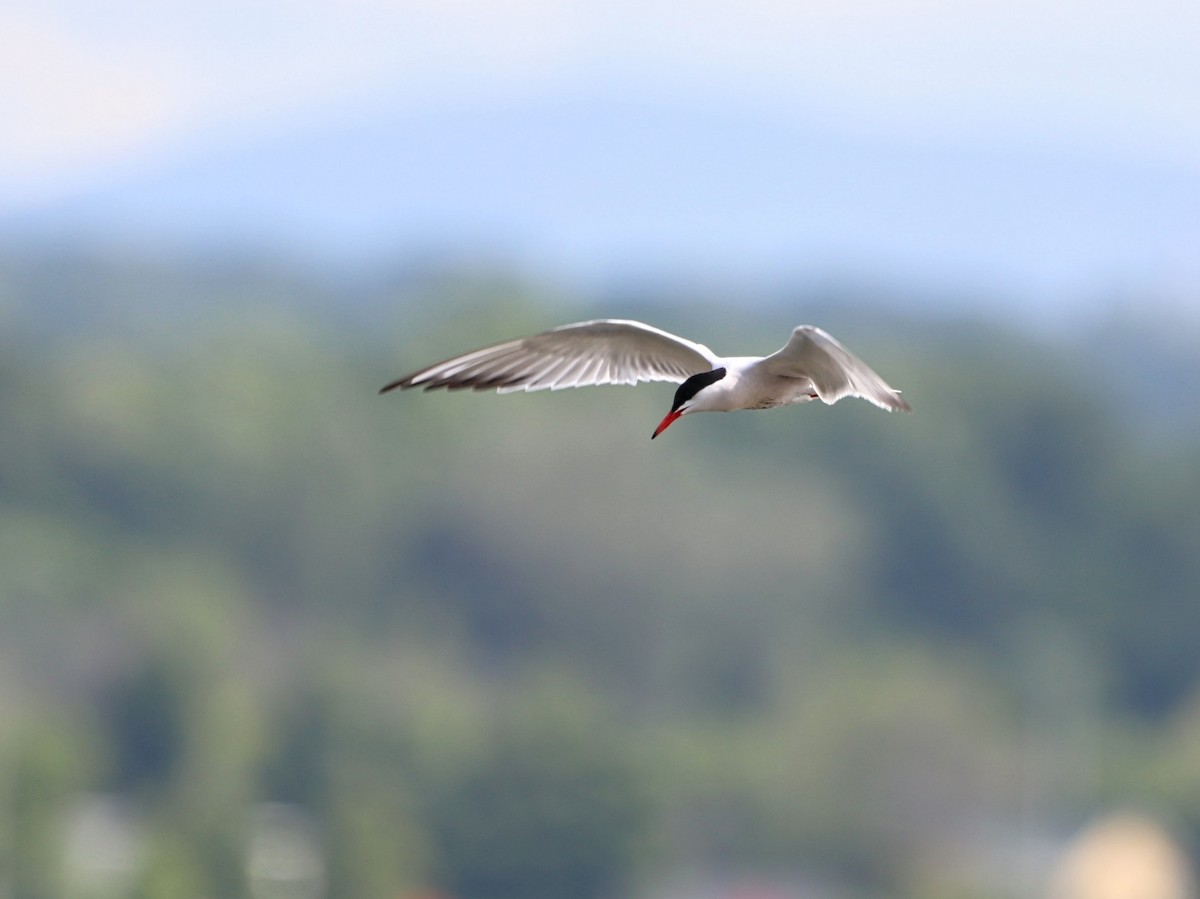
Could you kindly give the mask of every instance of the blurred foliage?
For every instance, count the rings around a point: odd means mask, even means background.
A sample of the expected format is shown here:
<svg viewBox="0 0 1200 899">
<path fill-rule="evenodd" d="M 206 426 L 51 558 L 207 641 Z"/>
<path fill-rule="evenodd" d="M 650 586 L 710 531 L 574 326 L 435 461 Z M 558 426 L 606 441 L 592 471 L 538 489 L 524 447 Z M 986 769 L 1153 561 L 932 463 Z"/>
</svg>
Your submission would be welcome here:
<svg viewBox="0 0 1200 899">
<path fill-rule="evenodd" d="M 1024 335 L 977 322 L 905 319 L 851 296 L 765 306 L 757 327 L 708 309 L 614 299 L 598 310 L 505 275 L 413 271 L 358 284 L 241 267 L 72 258 L 10 265 L 0 277 L 0 659 L 0 888 L 16 899 L 64 895 L 253 896 L 358 896 L 442 895 L 472 899 L 639 895 L 669 869 L 810 871 L 859 895 L 914 895 L 974 851 L 970 834 L 1059 828 L 1107 800 L 1153 802 L 1200 833 L 1200 653 L 1200 451 L 1193 422 L 1155 429 L 1111 400 L 1088 339 Z M 799 320 L 820 320 L 906 391 L 916 414 L 886 417 L 865 404 L 690 418 L 652 445 L 647 438 L 670 396 L 670 385 L 528 396 L 376 396 L 377 387 L 405 369 L 489 341 L 596 314 L 647 318 L 731 352 L 772 349 Z M 132 819 L 123 887 L 82 892 L 90 856 L 115 851 L 68 826 L 80 795 L 114 796 Z M 252 861 L 252 846 L 290 845 L 253 808 L 294 808 L 319 846 L 319 862 Z M 966 884 L 953 895 L 1004 895 L 994 887 Z"/>
</svg>

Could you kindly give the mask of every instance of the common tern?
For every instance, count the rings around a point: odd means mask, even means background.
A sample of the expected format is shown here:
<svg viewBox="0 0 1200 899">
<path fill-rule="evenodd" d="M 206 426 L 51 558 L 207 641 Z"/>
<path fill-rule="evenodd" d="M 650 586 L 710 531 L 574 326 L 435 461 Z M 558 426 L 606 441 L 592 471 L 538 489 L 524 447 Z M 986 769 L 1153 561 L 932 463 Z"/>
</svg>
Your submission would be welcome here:
<svg viewBox="0 0 1200 899">
<path fill-rule="evenodd" d="M 384 386 L 379 393 L 409 388 L 511 392 L 611 384 L 633 385 L 643 381 L 665 381 L 679 384 L 670 410 L 650 436 L 656 438 L 679 418 L 689 413 L 762 409 L 817 400 L 830 404 L 850 395 L 862 398 L 887 411 L 912 411 L 907 401 L 866 364 L 826 332 L 812 325 L 797 326 L 784 347 L 767 357 L 720 357 L 703 345 L 637 321 L 606 319 L 571 324 L 461 354 L 411 373 Z"/>
</svg>

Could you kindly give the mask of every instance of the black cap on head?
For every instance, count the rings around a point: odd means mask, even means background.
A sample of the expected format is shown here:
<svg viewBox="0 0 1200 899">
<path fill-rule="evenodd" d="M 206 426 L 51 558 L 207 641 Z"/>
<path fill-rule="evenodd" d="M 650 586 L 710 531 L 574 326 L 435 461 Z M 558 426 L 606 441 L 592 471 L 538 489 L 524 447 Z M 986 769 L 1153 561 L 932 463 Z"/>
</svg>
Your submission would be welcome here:
<svg viewBox="0 0 1200 899">
<path fill-rule="evenodd" d="M 691 399 L 702 389 L 725 377 L 727 371 L 723 366 L 709 371 L 693 375 L 680 384 L 676 391 L 671 411 L 676 411 L 685 403 Z"/>
</svg>

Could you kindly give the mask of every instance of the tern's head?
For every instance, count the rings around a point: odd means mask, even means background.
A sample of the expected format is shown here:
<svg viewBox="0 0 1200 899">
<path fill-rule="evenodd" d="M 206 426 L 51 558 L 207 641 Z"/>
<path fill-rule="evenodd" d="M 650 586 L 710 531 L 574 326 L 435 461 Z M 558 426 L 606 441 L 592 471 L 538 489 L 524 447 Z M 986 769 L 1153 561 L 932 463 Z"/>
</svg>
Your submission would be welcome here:
<svg viewBox="0 0 1200 899">
<path fill-rule="evenodd" d="M 662 420 L 652 435 L 652 440 L 658 436 L 677 419 L 695 408 L 697 402 L 704 390 L 724 378 L 726 374 L 726 369 L 722 367 L 691 376 L 679 385 L 670 411 Z"/>
</svg>

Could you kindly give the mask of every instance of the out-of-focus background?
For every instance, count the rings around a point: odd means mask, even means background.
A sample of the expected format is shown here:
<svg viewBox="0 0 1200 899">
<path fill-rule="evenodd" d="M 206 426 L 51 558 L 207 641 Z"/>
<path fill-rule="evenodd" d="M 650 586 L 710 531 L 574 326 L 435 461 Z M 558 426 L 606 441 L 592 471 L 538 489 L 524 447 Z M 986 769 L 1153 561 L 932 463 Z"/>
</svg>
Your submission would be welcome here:
<svg viewBox="0 0 1200 899">
<path fill-rule="evenodd" d="M 0 896 L 21 899 L 404 897 L 408 899 L 1179 899 L 1193 895 L 1200 820 L 1200 10 L 1191 0 L 849 0 L 805 2 L 517 0 L 217 0 L 195 3 L 10 0 L 0 11 Z M 801 321 L 824 325 L 904 391 L 916 413 L 890 417 L 863 403 L 686 419 L 651 445 L 671 384 L 515 396 L 375 395 L 379 385 L 412 368 L 478 345 L 598 315 L 641 318 L 732 354 L 772 352 Z"/>
</svg>

